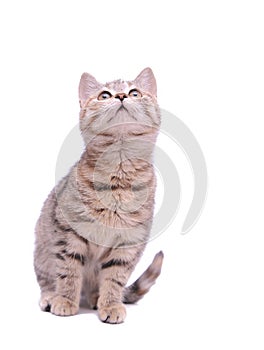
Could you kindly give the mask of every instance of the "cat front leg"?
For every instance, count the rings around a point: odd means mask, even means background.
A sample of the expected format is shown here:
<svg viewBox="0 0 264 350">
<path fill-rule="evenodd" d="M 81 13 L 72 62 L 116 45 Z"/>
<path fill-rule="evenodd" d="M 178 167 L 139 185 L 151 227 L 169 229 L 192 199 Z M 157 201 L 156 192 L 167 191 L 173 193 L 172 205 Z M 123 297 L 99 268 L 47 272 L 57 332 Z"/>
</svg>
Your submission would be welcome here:
<svg viewBox="0 0 264 350">
<path fill-rule="evenodd" d="M 136 256 L 133 260 L 129 255 L 121 258 L 119 254 L 119 256 L 111 259 L 102 264 L 101 271 L 100 280 L 99 297 L 97 305 L 99 314 L 99 317 L 101 321 L 114 324 L 121 323 L 125 320 L 126 314 L 126 309 L 122 301 L 124 289 L 127 283 L 129 277 L 134 269 L 135 263 L 138 259 Z"/>
<path fill-rule="evenodd" d="M 118 266 L 114 265 L 107 267 L 103 267 L 100 284 L 99 295 L 97 306 L 100 320 L 107 323 L 121 323 L 125 320 L 126 314 L 126 310 L 124 305 L 122 302 L 123 291 L 126 283 L 128 279 L 129 275 L 126 270 L 124 272 L 124 266 Z"/>
<path fill-rule="evenodd" d="M 68 316 L 77 314 L 79 307 L 83 277 L 83 270 L 86 260 L 85 251 L 86 253 L 87 246 L 75 233 L 67 232 L 67 235 L 64 236 L 64 240 L 60 239 L 57 243 L 57 247 L 58 249 L 55 255 L 56 261 L 56 281 L 55 294 L 50 303 L 50 312 L 59 316 Z"/>
</svg>

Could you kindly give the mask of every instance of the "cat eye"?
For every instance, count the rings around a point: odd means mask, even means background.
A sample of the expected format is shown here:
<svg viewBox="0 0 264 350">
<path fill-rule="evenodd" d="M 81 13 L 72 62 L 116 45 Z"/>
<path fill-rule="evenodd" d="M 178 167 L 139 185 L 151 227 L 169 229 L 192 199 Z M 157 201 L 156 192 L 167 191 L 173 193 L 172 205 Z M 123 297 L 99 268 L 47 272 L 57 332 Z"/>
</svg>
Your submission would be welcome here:
<svg viewBox="0 0 264 350">
<path fill-rule="evenodd" d="M 98 97 L 98 100 L 104 100 L 108 99 L 112 97 L 111 93 L 107 92 L 108 91 L 104 91 L 100 93 Z"/>
<path fill-rule="evenodd" d="M 142 95 L 140 91 L 136 89 L 132 89 L 129 93 L 129 96 L 137 98 L 142 97 Z"/>
</svg>

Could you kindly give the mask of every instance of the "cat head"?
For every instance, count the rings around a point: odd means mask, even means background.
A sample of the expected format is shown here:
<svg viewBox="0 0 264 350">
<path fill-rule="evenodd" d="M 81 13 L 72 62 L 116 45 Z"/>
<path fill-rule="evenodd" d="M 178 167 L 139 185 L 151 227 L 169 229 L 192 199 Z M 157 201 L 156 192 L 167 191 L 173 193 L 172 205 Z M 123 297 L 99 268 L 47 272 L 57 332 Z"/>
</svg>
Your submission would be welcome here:
<svg viewBox="0 0 264 350">
<path fill-rule="evenodd" d="M 91 75 L 87 73 L 83 73 L 80 81 L 79 90 L 79 100 L 81 109 L 80 116 L 80 127 L 84 138 L 91 137 L 106 130 L 110 130 L 117 133 L 126 133 L 133 132 L 152 127 L 158 128 L 160 124 L 160 113 L 157 101 L 157 92 L 156 81 L 153 73 L 150 68 L 146 68 L 132 81 L 115 80 L 109 83 L 103 84 L 99 82 Z"/>
</svg>

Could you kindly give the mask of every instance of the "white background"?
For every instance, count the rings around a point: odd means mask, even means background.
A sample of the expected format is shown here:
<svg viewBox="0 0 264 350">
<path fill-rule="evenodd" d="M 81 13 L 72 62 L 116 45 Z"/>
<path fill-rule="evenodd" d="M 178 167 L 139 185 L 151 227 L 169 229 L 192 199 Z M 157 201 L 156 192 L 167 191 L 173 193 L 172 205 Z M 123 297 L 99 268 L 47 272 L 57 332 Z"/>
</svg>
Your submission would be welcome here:
<svg viewBox="0 0 264 350">
<path fill-rule="evenodd" d="M 55 349 L 89 348 L 104 349 L 166 348 L 171 349 L 263 349 L 264 303 L 263 271 L 264 267 L 263 213 L 264 205 L 263 137 L 264 97 L 263 1 L 216 1 L 104 1 L 3 1 L 0 6 L 1 60 L 0 72 L 1 96 L 1 254 L 1 348 L 8 349 L 22 348 Z M 179 214 L 166 232 L 150 243 L 132 279 L 136 278 L 147 266 L 156 252 L 162 248 L 165 255 L 164 268 L 156 285 L 138 305 L 129 307 L 126 322 L 118 327 L 100 323 L 95 312 L 82 310 L 78 316 L 63 318 L 39 311 L 38 304 L 39 292 L 32 266 L 34 228 L 42 203 L 54 184 L 56 159 L 63 140 L 78 121 L 78 85 L 81 74 L 86 70 L 103 82 L 119 78 L 132 79 L 146 66 L 152 67 L 157 79 L 160 105 L 176 115 L 191 129 L 202 147 L 208 167 L 209 181 L 207 202 L 199 221 L 187 235 L 181 235 L 180 230 L 191 200 L 192 176 L 188 163 L 177 147 L 172 155 L 180 175 L 182 186 L 182 201 Z"/>
</svg>

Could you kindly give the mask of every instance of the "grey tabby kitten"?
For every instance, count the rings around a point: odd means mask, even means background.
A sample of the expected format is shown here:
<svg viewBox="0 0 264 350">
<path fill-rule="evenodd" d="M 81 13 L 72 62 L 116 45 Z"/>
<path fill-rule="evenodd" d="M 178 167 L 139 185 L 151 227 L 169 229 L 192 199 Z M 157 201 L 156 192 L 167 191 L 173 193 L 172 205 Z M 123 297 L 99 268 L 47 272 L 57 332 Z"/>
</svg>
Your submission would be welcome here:
<svg viewBox="0 0 264 350">
<path fill-rule="evenodd" d="M 149 267 L 136 282 L 126 288 L 127 281 L 140 258 L 149 238 L 153 215 L 156 181 L 152 161 L 154 147 L 160 124 L 160 112 L 156 98 L 156 81 L 151 69 L 146 67 L 133 82 L 119 80 L 104 84 L 99 83 L 94 77 L 87 73 L 82 74 L 79 87 L 80 110 L 80 128 L 85 144 L 85 149 L 80 159 L 52 191 L 45 202 L 39 219 L 36 226 L 36 236 L 34 260 L 35 271 L 41 290 L 40 308 L 61 316 L 73 315 L 78 312 L 81 295 L 85 297 L 90 307 L 98 309 L 99 317 L 103 322 L 120 323 L 124 321 L 126 314 L 124 303 L 134 303 L 143 297 L 154 283 L 160 273 L 164 254 L 159 252 Z"/>
</svg>

